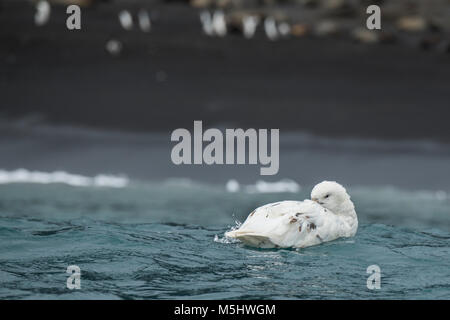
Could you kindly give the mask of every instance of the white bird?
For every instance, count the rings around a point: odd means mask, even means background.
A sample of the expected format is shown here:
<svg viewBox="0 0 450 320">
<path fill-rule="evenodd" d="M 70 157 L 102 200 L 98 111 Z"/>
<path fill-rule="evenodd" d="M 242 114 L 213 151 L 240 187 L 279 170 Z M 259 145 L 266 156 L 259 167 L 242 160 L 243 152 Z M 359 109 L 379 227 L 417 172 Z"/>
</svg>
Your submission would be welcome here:
<svg viewBox="0 0 450 320">
<path fill-rule="evenodd" d="M 250 246 L 264 248 L 291 247 L 302 248 L 315 245 L 343 237 L 351 237 L 355 235 L 358 227 L 358 221 L 354 206 L 345 188 L 336 182 L 324 181 L 315 186 L 311 193 L 311 200 L 297 201 L 282 201 L 265 205 L 254 210 L 237 230 L 227 232 L 224 236 L 237 239 Z"/>
</svg>

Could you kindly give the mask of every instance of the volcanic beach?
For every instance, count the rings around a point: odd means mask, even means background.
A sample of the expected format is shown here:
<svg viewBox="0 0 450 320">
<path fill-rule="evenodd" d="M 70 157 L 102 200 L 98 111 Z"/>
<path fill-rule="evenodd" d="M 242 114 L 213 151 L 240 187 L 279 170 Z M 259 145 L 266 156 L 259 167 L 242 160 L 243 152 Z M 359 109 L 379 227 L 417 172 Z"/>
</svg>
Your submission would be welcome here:
<svg viewBox="0 0 450 320">
<path fill-rule="evenodd" d="M 154 6 L 154 23 L 151 33 L 122 30 L 117 18 L 118 6 L 108 3 L 83 9 L 83 26 L 81 31 L 68 31 L 65 27 L 65 7 L 54 7 L 48 25 L 35 26 L 33 20 L 34 9 L 26 2 L 6 2 L 0 12 L 0 69 L 1 115 L 3 119 L 28 123 L 40 122 L 117 130 L 148 132 L 169 132 L 180 127 L 191 127 L 194 120 L 203 120 L 205 126 L 279 128 L 283 131 L 301 131 L 329 137 L 363 137 L 387 139 L 428 139 L 448 141 L 450 137 L 449 114 L 450 54 L 397 43 L 364 44 L 340 35 L 321 37 L 310 36 L 269 41 L 261 30 L 249 41 L 236 32 L 221 38 L 205 36 L 202 32 L 198 9 L 179 3 L 162 3 Z M 120 42 L 122 49 L 119 55 L 110 55 L 104 47 L 110 39 Z"/>
</svg>

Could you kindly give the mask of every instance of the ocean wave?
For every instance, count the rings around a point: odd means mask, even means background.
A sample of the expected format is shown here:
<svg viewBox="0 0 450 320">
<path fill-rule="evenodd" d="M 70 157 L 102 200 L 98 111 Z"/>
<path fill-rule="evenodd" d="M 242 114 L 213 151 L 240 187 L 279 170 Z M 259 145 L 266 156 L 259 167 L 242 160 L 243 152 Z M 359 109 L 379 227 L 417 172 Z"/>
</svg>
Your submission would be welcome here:
<svg viewBox="0 0 450 320">
<path fill-rule="evenodd" d="M 55 220 L 88 217 L 97 220 L 132 223 L 165 222 L 194 224 L 206 226 L 221 226 L 231 224 L 236 220 L 244 221 L 251 211 L 262 205 L 283 200 L 303 200 L 309 198 L 312 185 L 306 184 L 301 186 L 293 180 L 286 179 L 275 182 L 258 181 L 246 184 L 236 180 L 230 180 L 227 184 L 202 182 L 198 180 L 177 178 L 158 180 L 117 178 L 87 177 L 66 173 L 50 173 L 34 172 L 23 169 L 14 171 L 0 170 L 0 216 L 14 217 L 23 216 Z M 361 221 L 413 227 L 434 227 L 444 230 L 450 230 L 450 193 L 448 189 L 408 190 L 391 186 L 376 186 L 346 185 L 354 203 Z M 58 183 L 84 188 L 59 188 Z M 87 198 L 85 190 L 90 194 Z"/>
<path fill-rule="evenodd" d="M 91 177 L 68 173 L 64 171 L 47 172 L 35 171 L 31 171 L 24 169 L 19 169 L 11 171 L 0 170 L 0 184 L 22 183 L 45 184 L 65 184 L 77 187 L 99 187 L 122 188 L 128 186 L 129 182 L 128 178 L 124 176 L 120 176 L 101 174 Z"/>
<path fill-rule="evenodd" d="M 221 236 L 229 227 L 207 228 L 196 225 L 166 224 L 157 223 L 145 224 L 119 224 L 86 219 L 60 223 L 58 227 L 47 221 L 33 219 L 0 217 L 0 276 L 2 283 L 0 290 L 0 299 L 100 299 L 104 298 L 147 299 L 293 299 L 449 299 L 450 286 L 449 253 L 449 232 L 427 229 L 416 230 L 378 224 L 362 224 L 355 237 L 348 239 L 340 239 L 304 249 L 273 249 L 269 250 L 249 248 L 236 241 L 231 241 Z M 82 291 L 65 290 L 67 265 L 78 265 L 81 270 Z M 381 291 L 367 290 L 367 267 L 374 264 L 381 268 Z"/>
<path fill-rule="evenodd" d="M 297 193 L 301 191 L 301 186 L 296 182 L 290 179 L 283 179 L 279 181 L 273 182 L 269 182 L 261 180 L 256 181 L 256 183 L 248 185 L 241 185 L 238 181 L 234 179 L 230 179 L 226 184 L 227 191 L 232 193 L 241 191 L 252 194 L 259 193 Z"/>
</svg>

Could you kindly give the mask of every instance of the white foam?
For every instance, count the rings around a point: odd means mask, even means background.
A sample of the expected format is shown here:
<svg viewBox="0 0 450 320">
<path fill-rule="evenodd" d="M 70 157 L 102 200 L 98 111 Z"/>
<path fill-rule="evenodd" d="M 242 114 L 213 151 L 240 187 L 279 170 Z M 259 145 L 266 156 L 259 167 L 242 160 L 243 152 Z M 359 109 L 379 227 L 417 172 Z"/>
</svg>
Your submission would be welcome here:
<svg viewBox="0 0 450 320">
<path fill-rule="evenodd" d="M 222 243 L 226 244 L 240 242 L 236 239 L 227 237 L 224 235 L 224 237 L 220 237 L 216 234 L 214 238 L 214 242 Z M 230 227 L 230 230 L 226 231 L 228 232 L 233 231 L 239 229 L 242 224 L 240 221 L 236 220 L 235 221 L 235 225 Z M 227 232 L 223 233 L 226 234 L 226 233 Z"/>
<path fill-rule="evenodd" d="M 238 242 L 238 240 L 230 238 L 225 237 L 225 236 L 221 238 L 216 234 L 214 237 L 214 242 L 225 244 L 236 243 Z"/>
<path fill-rule="evenodd" d="M 121 188 L 125 187 L 129 184 L 129 180 L 127 177 L 101 174 L 91 177 L 68 173 L 63 171 L 50 172 L 32 171 L 24 169 L 19 169 L 11 171 L 0 170 L 0 184 L 23 183 L 48 184 L 59 183 L 79 187 L 102 187 Z"/>
<path fill-rule="evenodd" d="M 234 179 L 231 179 L 226 183 L 226 187 L 227 191 L 232 193 L 237 192 L 240 190 L 240 185 L 238 181 Z"/>
<path fill-rule="evenodd" d="M 253 194 L 258 193 L 297 193 L 301 190 L 301 186 L 296 182 L 290 179 L 283 179 L 279 181 L 274 182 L 270 182 L 259 180 L 254 184 L 241 186 L 237 180 L 232 179 L 227 182 L 226 186 L 227 192 L 237 192 L 242 189 L 244 192 Z"/>
</svg>

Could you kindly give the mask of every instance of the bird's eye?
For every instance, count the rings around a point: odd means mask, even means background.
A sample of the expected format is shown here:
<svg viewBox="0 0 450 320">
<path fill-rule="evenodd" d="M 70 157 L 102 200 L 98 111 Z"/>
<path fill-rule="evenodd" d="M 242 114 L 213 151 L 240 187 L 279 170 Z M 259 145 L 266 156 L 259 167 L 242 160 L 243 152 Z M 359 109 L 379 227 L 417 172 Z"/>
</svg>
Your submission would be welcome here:
<svg viewBox="0 0 450 320">
<path fill-rule="evenodd" d="M 324 197 L 326 198 L 329 198 L 330 194 L 328 194 Z"/>
</svg>

